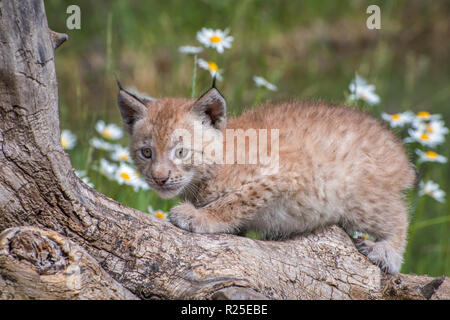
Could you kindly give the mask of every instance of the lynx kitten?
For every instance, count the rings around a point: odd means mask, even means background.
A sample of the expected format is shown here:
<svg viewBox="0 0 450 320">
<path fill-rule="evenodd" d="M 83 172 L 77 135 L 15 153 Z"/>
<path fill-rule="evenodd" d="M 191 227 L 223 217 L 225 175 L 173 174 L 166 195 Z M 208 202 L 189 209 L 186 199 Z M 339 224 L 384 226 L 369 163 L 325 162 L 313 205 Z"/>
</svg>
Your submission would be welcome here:
<svg viewBox="0 0 450 320">
<path fill-rule="evenodd" d="M 372 235 L 376 240 L 359 239 L 357 246 L 374 263 L 388 273 L 399 273 L 405 248 L 408 223 L 407 211 L 402 191 L 413 186 L 415 174 L 402 145 L 378 120 L 363 112 L 346 106 L 331 105 L 320 102 L 293 101 L 271 106 L 267 105 L 244 113 L 239 118 L 226 119 L 226 101 L 214 86 L 198 99 L 170 98 L 156 99 L 138 96 L 125 90 L 119 85 L 118 103 L 125 127 L 131 137 L 130 152 L 135 164 L 150 186 L 163 198 L 179 196 L 184 202 L 170 210 L 170 221 L 182 229 L 200 233 L 228 233 L 251 229 L 261 232 L 268 238 L 277 238 L 311 231 L 324 225 L 337 224 L 348 230 L 357 230 Z M 232 129 L 236 132 L 269 132 L 278 138 L 278 144 L 265 146 L 258 142 L 256 150 L 250 146 L 251 136 L 244 137 L 245 149 L 232 151 L 232 159 L 244 152 L 246 161 L 262 150 L 267 153 L 277 152 L 277 167 L 246 162 L 210 161 L 213 157 L 225 160 L 227 146 L 235 146 L 235 135 L 228 141 L 226 132 Z M 203 132 L 201 139 L 195 137 L 195 130 Z M 191 135 L 178 135 L 180 131 Z M 197 156 L 204 161 L 194 161 Z M 216 153 L 210 151 L 214 145 Z"/>
</svg>

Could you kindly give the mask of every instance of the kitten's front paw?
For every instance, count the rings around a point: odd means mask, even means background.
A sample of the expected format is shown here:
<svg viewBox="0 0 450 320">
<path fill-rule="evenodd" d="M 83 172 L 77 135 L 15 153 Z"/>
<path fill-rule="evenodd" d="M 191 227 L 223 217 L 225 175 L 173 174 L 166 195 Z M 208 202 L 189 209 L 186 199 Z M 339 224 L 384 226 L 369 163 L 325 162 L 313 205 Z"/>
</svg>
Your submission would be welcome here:
<svg viewBox="0 0 450 320">
<path fill-rule="evenodd" d="M 226 229 L 223 224 L 219 222 L 213 217 L 208 213 L 208 211 L 202 208 L 196 209 L 192 204 L 188 203 L 184 203 L 179 205 L 172 208 L 170 212 L 170 219 L 171 223 L 180 228 L 189 231 L 197 233 L 211 233 L 226 232 Z"/>
</svg>

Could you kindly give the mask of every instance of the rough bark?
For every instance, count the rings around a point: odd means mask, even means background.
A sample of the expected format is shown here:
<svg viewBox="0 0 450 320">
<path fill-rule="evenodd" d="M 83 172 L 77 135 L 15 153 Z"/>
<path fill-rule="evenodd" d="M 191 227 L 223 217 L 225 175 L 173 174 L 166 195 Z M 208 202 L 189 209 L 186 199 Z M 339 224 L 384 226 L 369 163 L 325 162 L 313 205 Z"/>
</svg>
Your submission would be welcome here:
<svg viewBox="0 0 450 320">
<path fill-rule="evenodd" d="M 100 267 L 98 263 L 80 247 L 71 241 L 50 230 L 45 230 L 34 227 L 17 227 L 5 230 L 0 236 L 0 295 L 0 299 L 26 299 L 30 298 L 53 299 L 136 299 L 138 298 L 118 283 Z"/>
<path fill-rule="evenodd" d="M 185 298 L 206 299 L 450 299 L 450 279 L 411 275 L 387 276 L 356 250 L 350 238 L 338 227 L 332 226 L 314 233 L 285 241 L 261 241 L 225 234 L 200 235 L 183 231 L 166 222 L 122 205 L 91 189 L 75 176 L 68 157 L 61 147 L 58 114 L 58 96 L 53 51 L 65 37 L 49 31 L 42 0 L 2 0 L 0 4 L 0 229 L 0 298 L 118 298 L 173 299 Z M 74 281 L 78 286 L 67 287 L 74 275 L 69 273 L 78 267 L 80 272 Z"/>
</svg>

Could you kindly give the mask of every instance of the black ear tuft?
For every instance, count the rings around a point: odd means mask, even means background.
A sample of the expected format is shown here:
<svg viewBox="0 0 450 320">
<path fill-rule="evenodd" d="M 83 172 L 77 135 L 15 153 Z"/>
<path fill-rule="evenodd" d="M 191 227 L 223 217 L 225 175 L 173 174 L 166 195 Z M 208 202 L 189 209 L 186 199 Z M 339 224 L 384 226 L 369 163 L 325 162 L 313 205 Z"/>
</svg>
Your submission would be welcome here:
<svg viewBox="0 0 450 320">
<path fill-rule="evenodd" d="M 218 89 L 216 87 L 216 74 L 214 74 L 213 79 L 212 88 Z"/>
<path fill-rule="evenodd" d="M 116 74 L 115 77 L 117 84 L 119 88 L 119 90 L 124 90 L 124 89 L 119 80 Z"/>
<path fill-rule="evenodd" d="M 132 134 L 134 124 L 140 119 L 144 117 L 147 107 L 144 100 L 138 97 L 132 93 L 125 90 L 119 81 L 116 76 L 117 84 L 119 88 L 118 99 L 118 104 L 119 108 L 123 121 L 124 126 L 126 130 L 129 134 Z"/>
<path fill-rule="evenodd" d="M 199 115 L 211 124 L 215 128 L 219 130 L 224 130 L 226 127 L 226 102 L 224 98 L 221 94 L 215 87 L 215 78 L 213 78 L 213 87 L 206 92 L 194 103 L 192 107 L 192 111 Z"/>
</svg>

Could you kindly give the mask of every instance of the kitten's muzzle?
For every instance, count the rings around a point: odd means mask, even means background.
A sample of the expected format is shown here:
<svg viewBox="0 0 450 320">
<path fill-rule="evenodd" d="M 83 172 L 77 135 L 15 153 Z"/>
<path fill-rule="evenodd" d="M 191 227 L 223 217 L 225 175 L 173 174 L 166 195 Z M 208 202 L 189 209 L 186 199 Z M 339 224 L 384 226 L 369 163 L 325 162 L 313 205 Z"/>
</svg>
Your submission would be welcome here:
<svg viewBox="0 0 450 320">
<path fill-rule="evenodd" d="M 169 178 L 169 176 L 165 176 L 167 177 L 152 177 L 156 184 L 160 186 L 164 185 Z"/>
</svg>

